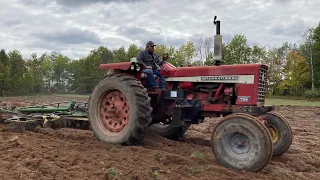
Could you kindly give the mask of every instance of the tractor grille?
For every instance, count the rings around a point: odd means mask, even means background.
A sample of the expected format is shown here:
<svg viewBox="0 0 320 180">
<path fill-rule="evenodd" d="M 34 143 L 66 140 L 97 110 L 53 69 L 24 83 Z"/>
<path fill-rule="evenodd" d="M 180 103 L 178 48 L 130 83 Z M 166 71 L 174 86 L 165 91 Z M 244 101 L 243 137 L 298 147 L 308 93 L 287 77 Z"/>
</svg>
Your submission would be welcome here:
<svg viewBox="0 0 320 180">
<path fill-rule="evenodd" d="M 265 99 L 265 89 L 267 81 L 267 70 L 263 68 L 261 68 L 260 71 L 259 76 L 259 80 L 258 91 L 257 102 L 261 102 L 263 103 Z"/>
</svg>

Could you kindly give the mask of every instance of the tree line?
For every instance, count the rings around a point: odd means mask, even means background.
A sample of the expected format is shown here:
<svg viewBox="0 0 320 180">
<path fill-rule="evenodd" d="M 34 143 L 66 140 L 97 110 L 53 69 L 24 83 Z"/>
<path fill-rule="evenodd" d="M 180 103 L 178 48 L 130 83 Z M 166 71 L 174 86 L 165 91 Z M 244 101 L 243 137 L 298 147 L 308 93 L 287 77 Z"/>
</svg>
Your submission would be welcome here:
<svg viewBox="0 0 320 180">
<path fill-rule="evenodd" d="M 99 64 L 104 63 L 125 62 L 136 56 L 145 47 L 139 47 L 132 43 L 127 49 L 123 47 L 112 49 L 102 46 L 90 51 L 88 55 L 80 59 L 74 60 L 69 58 L 61 53 L 53 52 L 49 54 L 45 53 L 40 56 L 33 52 L 29 58 L 23 58 L 19 50 L 6 51 L 5 49 L 1 49 L 0 54 L 0 96 L 11 96 L 44 93 L 91 93 L 96 84 L 104 77 L 105 72 L 99 69 Z M 268 84 L 268 90 L 270 95 L 306 96 L 307 97 L 320 97 L 320 24 L 315 28 L 310 28 L 301 35 L 300 43 L 292 43 L 284 42 L 282 46 L 269 48 L 257 45 L 249 45 L 246 37 L 241 34 L 234 35 L 231 41 L 223 44 L 223 64 L 236 64 L 263 63 L 268 65 L 269 69 Z M 210 37 L 206 37 L 194 42 L 188 41 L 177 48 L 173 46 L 168 46 L 164 44 L 157 45 L 155 52 L 159 55 L 169 52 L 169 62 L 176 66 L 209 66 L 213 65 L 213 39 Z"/>
</svg>

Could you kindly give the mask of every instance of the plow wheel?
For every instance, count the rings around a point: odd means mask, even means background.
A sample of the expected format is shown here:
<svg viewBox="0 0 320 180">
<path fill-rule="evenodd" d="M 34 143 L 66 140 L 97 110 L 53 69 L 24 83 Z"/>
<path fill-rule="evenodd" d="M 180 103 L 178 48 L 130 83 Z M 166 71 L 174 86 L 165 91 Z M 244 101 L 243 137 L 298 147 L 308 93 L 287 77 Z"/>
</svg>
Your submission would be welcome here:
<svg viewBox="0 0 320 180">
<path fill-rule="evenodd" d="M 91 127 L 99 139 L 105 142 L 119 144 L 131 145 L 139 143 L 143 140 L 145 131 L 151 122 L 151 115 L 152 109 L 150 104 L 150 100 L 144 88 L 139 81 L 129 75 L 121 74 L 109 75 L 97 85 L 89 99 L 89 118 Z"/>
<path fill-rule="evenodd" d="M 239 170 L 245 170 L 250 171 L 257 172 L 263 169 L 268 163 L 272 157 L 273 147 L 271 136 L 267 128 L 256 118 L 250 115 L 239 113 L 235 113 L 225 117 L 218 123 L 213 132 L 211 140 L 212 149 L 218 163 L 228 168 Z"/>
<path fill-rule="evenodd" d="M 271 133 L 272 139 L 274 145 L 273 156 L 277 156 L 282 154 L 288 150 L 292 143 L 293 137 L 292 129 L 291 129 L 290 125 L 284 117 L 274 112 L 270 112 L 262 116 L 263 120 L 267 121 L 267 127 Z"/>
</svg>

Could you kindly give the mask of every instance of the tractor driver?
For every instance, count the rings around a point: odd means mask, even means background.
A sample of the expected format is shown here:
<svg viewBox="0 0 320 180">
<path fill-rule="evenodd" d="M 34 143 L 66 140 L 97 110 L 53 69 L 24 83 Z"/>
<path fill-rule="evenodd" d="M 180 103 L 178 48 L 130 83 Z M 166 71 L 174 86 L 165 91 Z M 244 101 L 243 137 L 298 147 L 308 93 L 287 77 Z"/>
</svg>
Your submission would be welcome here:
<svg viewBox="0 0 320 180">
<path fill-rule="evenodd" d="M 148 90 L 155 91 L 157 87 L 157 83 L 156 83 L 154 75 L 155 75 L 159 78 L 160 82 L 159 85 L 161 90 L 164 90 L 165 88 L 165 81 L 164 77 L 160 74 L 160 70 L 157 68 L 160 67 L 161 67 L 164 61 L 161 61 L 158 55 L 154 53 L 154 49 L 156 45 L 151 41 L 148 41 L 146 44 L 146 49 L 141 51 L 138 55 L 137 58 L 138 62 L 142 63 L 144 66 L 143 72 L 146 73 L 147 77 L 147 85 L 146 85 Z"/>
</svg>

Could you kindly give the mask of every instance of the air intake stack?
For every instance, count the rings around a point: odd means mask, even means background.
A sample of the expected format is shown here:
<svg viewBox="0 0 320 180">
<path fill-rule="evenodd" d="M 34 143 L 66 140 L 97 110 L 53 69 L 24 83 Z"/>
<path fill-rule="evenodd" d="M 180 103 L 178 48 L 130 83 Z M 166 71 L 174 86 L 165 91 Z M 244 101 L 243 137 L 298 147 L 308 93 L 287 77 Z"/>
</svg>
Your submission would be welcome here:
<svg viewBox="0 0 320 180">
<path fill-rule="evenodd" d="M 217 16 L 215 16 L 213 22 L 215 26 L 216 24 L 216 35 L 214 37 L 214 65 L 219 66 L 221 64 L 222 58 L 222 36 L 220 34 L 220 23 L 219 19 L 217 22 Z"/>
</svg>

